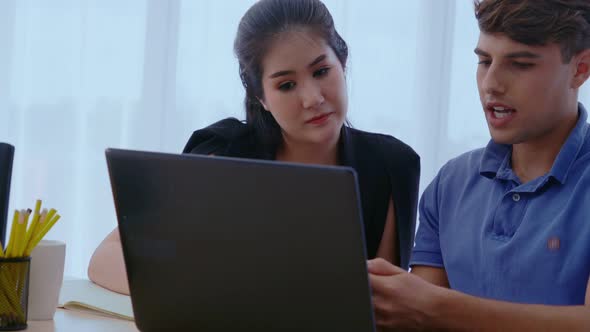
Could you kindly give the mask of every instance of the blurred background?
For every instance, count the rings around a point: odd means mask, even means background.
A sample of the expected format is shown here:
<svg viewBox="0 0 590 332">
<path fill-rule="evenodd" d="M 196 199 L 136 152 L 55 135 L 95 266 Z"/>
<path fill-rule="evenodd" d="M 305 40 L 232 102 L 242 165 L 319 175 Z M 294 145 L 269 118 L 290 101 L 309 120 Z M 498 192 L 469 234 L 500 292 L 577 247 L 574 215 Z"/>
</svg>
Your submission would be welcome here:
<svg viewBox="0 0 590 332">
<path fill-rule="evenodd" d="M 34 206 L 35 199 L 42 198 L 45 206 L 57 208 L 62 218 L 46 238 L 67 242 L 66 275 L 84 277 L 91 254 L 99 243 L 117 225 L 104 154 L 105 147 L 114 147 L 179 153 L 193 130 L 229 116 L 245 119 L 242 103 L 244 94 L 232 48 L 238 21 L 254 0 L 1 0 L 0 7 L 0 140 L 16 146 L 9 211 Z M 349 44 L 350 56 L 347 73 L 349 96 L 349 117 L 354 127 L 368 131 L 390 134 L 409 144 L 420 154 L 422 162 L 421 192 L 445 162 L 463 152 L 487 144 L 489 135 L 477 94 L 475 75 L 477 59 L 473 52 L 479 33 L 470 0 L 424 0 L 402 1 L 380 0 L 325 0 L 340 33 Z M 580 99 L 590 105 L 590 91 L 587 83 Z"/>
</svg>

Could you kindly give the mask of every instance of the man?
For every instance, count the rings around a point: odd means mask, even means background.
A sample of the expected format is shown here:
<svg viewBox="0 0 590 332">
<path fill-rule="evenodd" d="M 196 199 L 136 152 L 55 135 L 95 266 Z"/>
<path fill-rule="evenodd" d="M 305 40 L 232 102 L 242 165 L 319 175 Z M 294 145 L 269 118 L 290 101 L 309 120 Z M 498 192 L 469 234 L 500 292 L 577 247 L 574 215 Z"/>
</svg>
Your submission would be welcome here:
<svg viewBox="0 0 590 332">
<path fill-rule="evenodd" d="M 492 139 L 485 148 L 467 153 L 447 163 L 425 191 L 420 202 L 420 223 L 411 260 L 411 274 L 379 259 L 368 262 L 376 320 L 379 327 L 424 329 L 526 331 L 590 331 L 590 130 L 585 109 L 578 101 L 578 90 L 590 75 L 590 0 L 475 0 L 475 10 L 480 30 L 480 37 L 475 52 L 478 58 L 477 81 L 481 101 Z"/>
</svg>

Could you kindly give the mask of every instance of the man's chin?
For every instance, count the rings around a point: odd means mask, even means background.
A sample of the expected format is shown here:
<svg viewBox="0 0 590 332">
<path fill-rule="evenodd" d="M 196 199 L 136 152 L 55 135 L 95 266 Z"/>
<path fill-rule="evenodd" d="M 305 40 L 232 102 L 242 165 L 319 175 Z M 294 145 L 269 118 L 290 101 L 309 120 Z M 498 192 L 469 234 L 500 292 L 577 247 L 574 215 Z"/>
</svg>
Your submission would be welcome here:
<svg viewBox="0 0 590 332">
<path fill-rule="evenodd" d="M 506 145 L 513 145 L 523 143 L 525 140 L 519 138 L 513 135 L 502 135 L 492 134 L 491 137 L 493 142 L 497 144 Z"/>
<path fill-rule="evenodd" d="M 512 135 L 508 135 L 490 131 L 492 141 L 497 144 L 507 145 L 511 145 L 517 143 L 514 141 L 516 141 L 514 137 Z"/>
</svg>

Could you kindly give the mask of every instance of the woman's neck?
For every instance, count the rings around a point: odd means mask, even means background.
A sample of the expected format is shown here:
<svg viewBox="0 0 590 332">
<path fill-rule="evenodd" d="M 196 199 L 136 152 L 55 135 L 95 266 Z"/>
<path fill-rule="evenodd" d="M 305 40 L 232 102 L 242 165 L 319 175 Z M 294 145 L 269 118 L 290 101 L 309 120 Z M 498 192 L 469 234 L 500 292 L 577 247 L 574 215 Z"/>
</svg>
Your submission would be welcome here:
<svg viewBox="0 0 590 332">
<path fill-rule="evenodd" d="M 338 138 L 333 142 L 325 144 L 314 144 L 298 142 L 294 142 L 291 140 L 284 138 L 283 143 L 276 153 L 276 160 L 281 161 L 311 164 L 326 165 L 338 165 L 339 161 Z"/>
</svg>

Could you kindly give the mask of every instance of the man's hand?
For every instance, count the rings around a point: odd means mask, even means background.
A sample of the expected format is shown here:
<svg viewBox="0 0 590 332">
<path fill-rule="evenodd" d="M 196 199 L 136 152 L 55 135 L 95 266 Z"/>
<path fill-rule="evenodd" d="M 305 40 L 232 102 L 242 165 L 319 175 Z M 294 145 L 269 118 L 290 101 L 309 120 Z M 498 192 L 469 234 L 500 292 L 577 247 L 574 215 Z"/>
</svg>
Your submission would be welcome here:
<svg viewBox="0 0 590 332">
<path fill-rule="evenodd" d="M 372 290 L 372 297 L 376 322 L 379 327 L 384 328 L 396 328 L 416 330 L 428 329 L 427 322 L 433 321 L 427 317 L 437 310 L 431 310 L 436 304 L 435 302 L 439 293 L 439 287 L 431 284 L 419 277 L 391 264 L 383 259 L 378 258 L 373 260 L 368 261 L 369 278 Z"/>
</svg>

